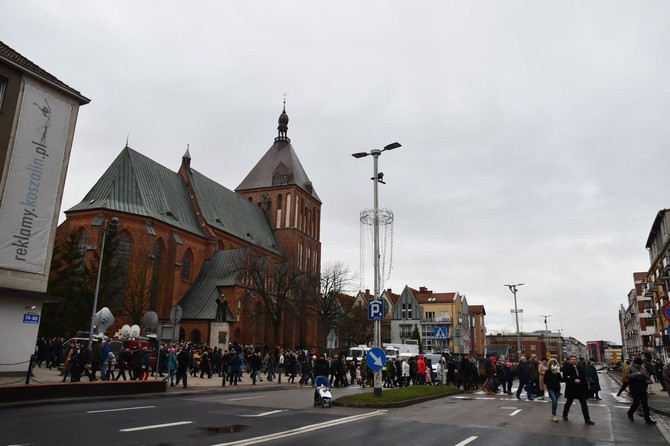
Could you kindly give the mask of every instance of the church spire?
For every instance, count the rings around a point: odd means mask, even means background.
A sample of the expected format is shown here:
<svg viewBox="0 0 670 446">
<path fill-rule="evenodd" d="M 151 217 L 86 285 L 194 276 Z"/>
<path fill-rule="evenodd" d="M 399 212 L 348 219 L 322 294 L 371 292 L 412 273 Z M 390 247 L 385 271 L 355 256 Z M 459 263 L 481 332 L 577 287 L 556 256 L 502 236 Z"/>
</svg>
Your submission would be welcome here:
<svg viewBox="0 0 670 446">
<path fill-rule="evenodd" d="M 291 141 L 287 136 L 288 125 L 289 119 L 285 109 L 286 99 L 286 94 L 284 94 L 283 109 L 278 120 L 278 135 L 275 139 L 275 141 Z"/>
</svg>

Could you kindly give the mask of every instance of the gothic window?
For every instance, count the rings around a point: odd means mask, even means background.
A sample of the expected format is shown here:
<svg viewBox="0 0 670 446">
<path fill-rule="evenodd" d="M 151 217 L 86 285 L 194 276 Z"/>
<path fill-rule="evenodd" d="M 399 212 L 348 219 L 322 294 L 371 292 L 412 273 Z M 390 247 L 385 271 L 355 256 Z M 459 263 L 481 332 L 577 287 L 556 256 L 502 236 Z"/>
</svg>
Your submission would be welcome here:
<svg viewBox="0 0 670 446">
<path fill-rule="evenodd" d="M 182 260 L 181 271 L 181 279 L 184 280 L 188 281 L 190 276 L 190 272 L 192 260 L 192 254 L 190 249 L 188 249 L 185 253 Z"/>
<path fill-rule="evenodd" d="M 276 224 L 276 228 L 281 228 L 282 220 L 282 198 L 283 198 L 281 194 L 280 193 L 277 197 L 277 207 Z"/>
<path fill-rule="evenodd" d="M 151 255 L 149 256 L 152 262 L 152 271 L 150 293 L 149 309 L 156 309 L 158 298 L 161 270 L 161 261 L 163 250 L 163 244 L 161 238 L 154 243 Z"/>
<path fill-rule="evenodd" d="M 86 254 L 87 247 L 88 241 L 88 236 L 87 232 L 83 229 L 82 228 L 79 232 L 79 238 L 78 249 L 79 253 L 83 258 Z"/>
<path fill-rule="evenodd" d="M 118 275 L 115 280 L 118 285 L 116 288 L 117 292 L 110 296 L 112 305 L 119 307 L 123 305 L 124 291 L 127 285 L 129 272 L 129 267 L 131 252 L 131 243 L 130 238 L 127 232 L 123 231 L 116 236 L 116 247 L 113 254 L 112 263 L 114 269 Z"/>
<path fill-rule="evenodd" d="M 286 213 L 285 222 L 285 227 L 291 227 L 290 221 L 291 211 L 291 194 L 287 194 L 286 197 L 286 210 L 285 215 Z"/>
</svg>

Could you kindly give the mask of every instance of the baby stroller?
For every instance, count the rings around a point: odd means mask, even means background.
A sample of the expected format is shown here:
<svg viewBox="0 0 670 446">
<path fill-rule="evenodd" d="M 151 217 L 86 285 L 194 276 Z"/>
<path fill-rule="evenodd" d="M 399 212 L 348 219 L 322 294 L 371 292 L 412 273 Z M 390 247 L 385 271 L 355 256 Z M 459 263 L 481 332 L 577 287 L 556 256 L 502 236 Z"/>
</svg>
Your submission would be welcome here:
<svg viewBox="0 0 670 446">
<path fill-rule="evenodd" d="M 314 407 L 320 405 L 325 408 L 326 407 L 331 407 L 332 401 L 332 395 L 330 389 L 330 383 L 327 377 L 321 375 L 316 377 L 314 383 L 315 387 L 314 400 Z"/>
</svg>

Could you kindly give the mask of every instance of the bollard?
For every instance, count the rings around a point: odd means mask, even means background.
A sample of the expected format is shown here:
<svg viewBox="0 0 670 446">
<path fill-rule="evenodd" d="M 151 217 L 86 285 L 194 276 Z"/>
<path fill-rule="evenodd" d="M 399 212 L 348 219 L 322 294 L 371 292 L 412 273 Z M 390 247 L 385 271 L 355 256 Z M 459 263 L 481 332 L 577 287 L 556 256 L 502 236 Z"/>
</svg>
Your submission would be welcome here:
<svg viewBox="0 0 670 446">
<path fill-rule="evenodd" d="M 33 353 L 30 357 L 28 369 L 25 382 L 25 385 L 28 385 L 30 381 L 30 379 L 32 375 L 32 371 L 35 358 L 35 356 Z"/>
</svg>

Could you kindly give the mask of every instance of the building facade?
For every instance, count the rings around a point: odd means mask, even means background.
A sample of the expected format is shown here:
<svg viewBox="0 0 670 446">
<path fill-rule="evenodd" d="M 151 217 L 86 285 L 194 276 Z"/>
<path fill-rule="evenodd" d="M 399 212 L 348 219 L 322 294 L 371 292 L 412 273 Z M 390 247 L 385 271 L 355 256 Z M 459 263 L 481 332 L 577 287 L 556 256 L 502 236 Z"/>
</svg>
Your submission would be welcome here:
<svg viewBox="0 0 670 446">
<path fill-rule="evenodd" d="M 284 108 L 279 118 L 278 135 L 270 148 L 233 192 L 194 169 L 189 148 L 185 151 L 179 171 L 173 172 L 127 146 L 78 205 L 66 211 L 66 219 L 58 229 L 59 237 L 64 238 L 73 231 L 77 233 L 89 264 L 95 264 L 106 222 L 115 217 L 120 221 L 116 236 L 120 261 L 127 266 L 126 276 L 118 279 L 125 285 L 125 292 L 114 301 L 107 296 L 109 308 L 116 312 L 116 328 L 123 324 L 137 324 L 124 310 L 134 283 L 147 283 L 147 309 L 157 312 L 161 324 L 169 324 L 170 313 L 177 305 L 183 310 L 178 332 L 180 339 L 225 348 L 234 340 L 245 345 L 299 347 L 310 348 L 319 344 L 313 319 L 284 308 L 278 333 L 267 305 L 252 278 L 254 272 L 247 268 L 250 259 L 267 261 L 268 271 L 275 265 L 285 263 L 294 271 L 318 277 L 321 263 L 320 227 L 321 201 L 287 137 L 288 117 Z M 276 283 L 268 285 L 268 294 L 279 293 Z"/>
<path fill-rule="evenodd" d="M 518 362 L 520 356 L 526 356 L 527 358 L 534 355 L 540 358 L 554 358 L 561 362 L 566 358 L 564 348 L 564 340 L 560 333 L 541 330 L 530 333 L 510 334 L 505 334 L 487 335 L 486 339 L 487 345 L 495 352 L 508 351 L 508 359 L 513 362 Z M 520 353 L 517 347 L 517 340 L 519 341 L 520 347 Z"/>
<path fill-rule="evenodd" d="M 36 341 L 43 304 L 53 298 L 46 293 L 55 237 L 65 180 L 79 108 L 90 101 L 83 95 L 2 42 L 0 42 L 0 163 L 2 170 L 0 185 L 2 196 L 0 207 L 0 303 L 0 338 L 14 340 L 0 344 L 0 374 L 25 373 Z"/>
<path fill-rule="evenodd" d="M 652 312 L 652 293 L 645 293 L 647 286 L 647 274 L 643 272 L 633 273 L 634 283 L 634 287 L 628 292 L 627 305 L 620 305 L 619 315 L 622 343 L 622 359 L 631 358 L 638 356 L 647 351 L 653 344 L 653 336 L 655 332 L 655 327 L 654 320 L 649 318 Z"/>
<path fill-rule="evenodd" d="M 455 354 L 474 353 L 472 341 L 473 335 L 471 324 L 477 319 L 481 325 L 476 329 L 481 331 L 483 326 L 483 306 L 477 318 L 470 313 L 466 297 L 458 292 L 436 293 L 422 286 L 417 290 L 406 286 L 396 302 L 392 312 L 391 325 L 391 337 L 393 343 L 402 343 L 410 339 L 415 326 L 418 328 L 424 350 L 437 352 L 448 351 Z"/>
<path fill-rule="evenodd" d="M 643 287 L 643 295 L 651 299 L 651 308 L 644 310 L 644 316 L 647 324 L 654 327 L 654 332 L 651 336 L 651 346 L 647 348 L 647 353 L 661 357 L 665 363 L 670 357 L 670 339 L 668 329 L 668 313 L 664 311 L 669 301 L 668 297 L 670 288 L 670 209 L 663 209 L 658 212 L 652 225 L 646 244 L 649 256 L 650 266 L 647 272 L 647 280 Z"/>
</svg>

